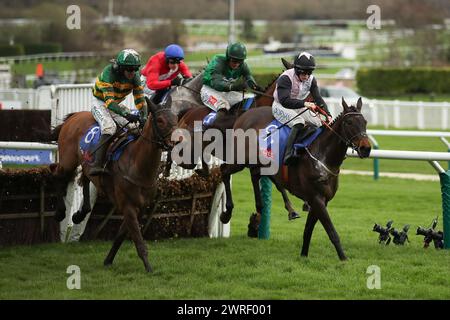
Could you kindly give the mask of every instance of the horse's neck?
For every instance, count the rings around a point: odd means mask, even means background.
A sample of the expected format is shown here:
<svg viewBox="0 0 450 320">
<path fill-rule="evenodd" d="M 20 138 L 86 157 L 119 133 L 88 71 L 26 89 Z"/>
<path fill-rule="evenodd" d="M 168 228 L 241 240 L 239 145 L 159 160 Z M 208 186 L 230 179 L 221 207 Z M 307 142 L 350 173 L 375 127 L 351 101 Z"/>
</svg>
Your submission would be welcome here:
<svg viewBox="0 0 450 320">
<path fill-rule="evenodd" d="M 339 123 L 336 123 L 332 128 L 336 133 L 326 128 L 324 133 L 320 135 L 316 142 L 312 146 L 311 151 L 314 155 L 317 158 L 331 168 L 338 169 L 341 165 L 346 155 L 347 146 L 336 134 L 339 130 Z"/>
<path fill-rule="evenodd" d="M 143 130 L 142 134 L 133 145 L 129 152 L 132 159 L 131 163 L 135 162 L 127 169 L 131 171 L 132 177 L 137 179 L 140 181 L 153 181 L 157 174 L 161 156 L 161 150 L 154 142 L 152 126 L 153 124 L 150 116 Z"/>
<path fill-rule="evenodd" d="M 271 106 L 273 102 L 273 94 L 275 90 L 276 85 L 276 81 L 272 81 L 274 82 L 265 90 L 264 95 L 259 95 L 255 100 L 255 107 L 266 106 Z"/>
</svg>

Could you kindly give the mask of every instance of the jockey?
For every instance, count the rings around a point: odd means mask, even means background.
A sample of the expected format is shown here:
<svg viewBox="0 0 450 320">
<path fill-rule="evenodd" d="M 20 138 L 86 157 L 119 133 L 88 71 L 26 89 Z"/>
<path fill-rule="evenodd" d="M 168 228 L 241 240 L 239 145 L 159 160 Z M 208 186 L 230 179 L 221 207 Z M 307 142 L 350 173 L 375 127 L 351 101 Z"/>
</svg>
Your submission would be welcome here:
<svg viewBox="0 0 450 320">
<path fill-rule="evenodd" d="M 264 91 L 256 83 L 247 64 L 244 61 L 247 55 L 246 47 L 241 43 L 237 42 L 228 45 L 225 55 L 221 54 L 215 55 L 205 70 L 203 78 L 203 85 L 201 89 L 201 99 L 203 103 L 214 111 L 218 112 L 216 120 L 222 115 L 226 113 L 233 105 L 243 100 L 243 95 L 242 91 L 247 87 L 260 91 Z"/>
<path fill-rule="evenodd" d="M 128 124 L 128 129 L 135 129 L 139 125 L 135 124 L 145 117 L 145 103 L 142 84 L 140 80 L 139 69 L 141 63 L 139 54 L 134 49 L 125 49 L 120 51 L 116 59 L 111 60 L 112 63 L 105 67 L 102 72 L 97 78 L 93 90 L 92 113 L 94 118 L 100 126 L 101 130 L 101 135 L 95 161 L 90 170 L 89 174 L 94 176 L 109 172 L 103 168 L 108 140 L 115 132 L 117 128 L 116 122 L 121 126 Z M 133 92 L 135 106 L 139 111 L 139 115 L 132 114 L 126 106 L 120 104 L 130 92 Z"/>
<path fill-rule="evenodd" d="M 144 94 L 157 104 L 161 102 L 166 93 L 170 90 L 171 86 L 180 86 L 191 78 L 193 77 L 188 67 L 184 62 L 184 51 L 178 44 L 171 44 L 162 51 L 150 57 L 146 65 L 142 70 L 142 75 L 146 77 L 146 85 L 144 89 Z M 180 73 L 182 77 L 179 76 Z"/>
<path fill-rule="evenodd" d="M 287 142 L 284 158 L 284 164 L 288 165 L 294 163 L 296 158 L 295 152 L 293 148 L 295 141 L 304 139 L 318 127 L 322 125 L 319 117 L 309 111 L 305 112 L 301 115 L 297 116 L 301 112 L 308 108 L 314 111 L 317 105 L 325 110 L 328 115 L 327 120 L 331 121 L 331 115 L 326 104 L 320 94 L 316 79 L 312 74 L 315 67 L 315 61 L 313 56 L 307 52 L 302 52 L 294 59 L 294 68 L 289 69 L 282 73 L 278 79 L 274 94 L 274 101 L 272 107 L 272 111 L 275 118 L 282 123 L 289 121 L 288 126 L 292 128 L 290 135 Z M 314 103 L 309 101 L 310 94 L 312 96 Z M 294 120 L 290 120 L 296 116 Z"/>
</svg>

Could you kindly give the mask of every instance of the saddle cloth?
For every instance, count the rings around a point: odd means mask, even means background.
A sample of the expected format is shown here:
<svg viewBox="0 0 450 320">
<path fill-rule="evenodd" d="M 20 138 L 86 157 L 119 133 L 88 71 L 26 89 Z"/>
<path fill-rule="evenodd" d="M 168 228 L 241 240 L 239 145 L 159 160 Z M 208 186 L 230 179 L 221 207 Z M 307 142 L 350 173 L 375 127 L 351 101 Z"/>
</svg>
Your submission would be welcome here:
<svg viewBox="0 0 450 320">
<path fill-rule="evenodd" d="M 80 149 L 85 163 L 91 164 L 94 162 L 96 153 L 94 152 L 98 146 L 98 144 L 101 134 L 101 130 L 99 125 L 95 122 L 85 133 L 80 141 Z M 123 131 L 114 141 L 110 141 L 106 157 L 108 161 L 117 161 L 120 157 L 128 144 L 138 138 L 135 135 L 127 133 L 126 129 L 123 129 Z"/>
<path fill-rule="evenodd" d="M 274 161 L 278 161 L 279 165 L 282 164 L 288 138 L 292 129 L 287 126 L 285 126 L 279 129 L 276 129 L 282 125 L 282 123 L 275 119 L 274 119 L 263 130 L 259 137 L 259 145 L 260 151 L 265 157 Z M 320 127 L 310 135 L 301 141 L 295 143 L 294 148 L 296 152 L 307 147 L 322 133 L 323 129 L 324 128 Z M 273 133 L 269 136 L 266 136 L 271 132 Z"/>
<path fill-rule="evenodd" d="M 214 121 L 216 117 L 217 113 L 218 112 L 212 111 L 203 119 L 203 126 L 206 127 L 210 126 Z M 250 98 L 244 100 L 243 110 L 247 111 L 253 103 L 255 99 L 254 97 L 250 97 Z M 241 102 L 237 103 L 240 104 Z"/>
</svg>

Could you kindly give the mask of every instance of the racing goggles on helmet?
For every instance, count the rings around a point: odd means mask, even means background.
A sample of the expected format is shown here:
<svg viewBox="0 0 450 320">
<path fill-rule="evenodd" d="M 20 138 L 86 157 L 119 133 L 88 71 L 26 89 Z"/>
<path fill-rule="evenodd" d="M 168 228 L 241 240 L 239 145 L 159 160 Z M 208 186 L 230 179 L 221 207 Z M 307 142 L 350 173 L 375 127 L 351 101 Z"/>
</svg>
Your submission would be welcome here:
<svg viewBox="0 0 450 320">
<path fill-rule="evenodd" d="M 137 72 L 139 70 L 139 66 L 130 66 L 124 65 L 126 66 L 121 66 L 122 70 L 130 72 Z"/>
<path fill-rule="evenodd" d="M 313 71 L 314 70 L 307 70 L 295 67 L 294 69 L 297 76 L 298 75 L 311 75 Z"/>
<path fill-rule="evenodd" d="M 172 64 L 180 64 L 181 60 L 184 60 L 181 58 L 167 58 L 167 63 Z"/>
</svg>

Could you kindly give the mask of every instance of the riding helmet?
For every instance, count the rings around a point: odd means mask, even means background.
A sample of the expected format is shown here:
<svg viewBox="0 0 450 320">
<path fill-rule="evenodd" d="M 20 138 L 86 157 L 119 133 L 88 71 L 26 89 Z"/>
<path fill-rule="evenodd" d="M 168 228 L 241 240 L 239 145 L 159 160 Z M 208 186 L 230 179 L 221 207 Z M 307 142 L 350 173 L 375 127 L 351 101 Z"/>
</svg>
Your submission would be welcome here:
<svg viewBox="0 0 450 320">
<path fill-rule="evenodd" d="M 309 53 L 307 52 L 302 52 L 295 58 L 294 63 L 294 68 L 298 70 L 305 70 L 312 71 L 314 70 L 316 66 L 314 57 Z"/>
<path fill-rule="evenodd" d="M 130 66 L 139 67 L 141 64 L 140 55 L 133 49 L 125 49 L 121 51 L 120 51 L 116 59 L 116 62 L 118 66 Z"/>
<path fill-rule="evenodd" d="M 247 51 L 245 46 L 241 43 L 240 42 L 236 42 L 228 45 L 226 51 L 226 57 L 228 60 L 232 58 L 238 60 L 245 60 L 247 55 Z"/>
<path fill-rule="evenodd" d="M 170 59 L 169 58 L 181 60 L 184 59 L 184 52 L 182 48 L 178 45 L 176 44 L 172 44 L 168 46 L 167 46 L 164 51 L 166 59 Z"/>
</svg>

